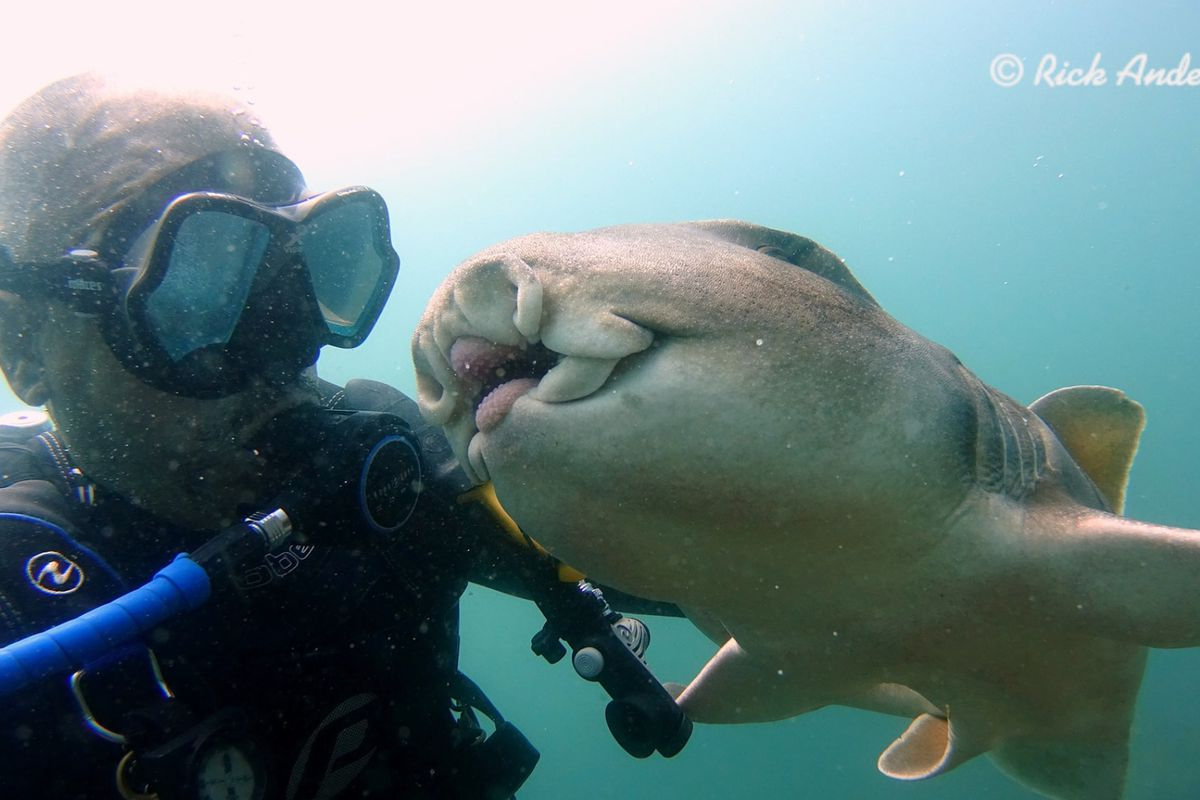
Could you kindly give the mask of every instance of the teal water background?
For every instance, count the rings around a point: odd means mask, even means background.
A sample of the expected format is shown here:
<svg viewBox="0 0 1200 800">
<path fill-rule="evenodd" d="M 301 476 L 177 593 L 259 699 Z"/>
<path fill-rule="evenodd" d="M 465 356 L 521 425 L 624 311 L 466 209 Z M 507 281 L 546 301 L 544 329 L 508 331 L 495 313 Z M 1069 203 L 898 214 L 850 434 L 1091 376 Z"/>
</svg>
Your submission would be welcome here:
<svg viewBox="0 0 1200 800">
<path fill-rule="evenodd" d="M 403 268 L 395 293 L 372 339 L 361 350 L 323 356 L 321 371 L 333 380 L 368 376 L 414 390 L 407 341 L 428 296 L 453 265 L 490 243 L 534 230 L 574 230 L 616 223 L 735 217 L 811 236 L 841 255 L 885 309 L 910 327 L 950 348 L 985 381 L 1025 402 L 1062 385 L 1098 383 L 1119 387 L 1146 406 L 1149 420 L 1132 476 L 1127 514 L 1151 521 L 1200 529 L 1200 433 L 1195 422 L 1200 386 L 1200 87 L 1116 85 L 1116 72 L 1141 52 L 1152 66 L 1174 68 L 1187 53 L 1200 68 L 1200 6 L 1193 2 L 928 3 L 613 3 L 593 6 L 515 5 L 485 17 L 465 3 L 431 21 L 403 2 L 380 12 L 352 3 L 318 15 L 288 14 L 284 5 L 252 25 L 205 26 L 211 41 L 183 59 L 232 59 L 251 73 L 265 115 L 273 86 L 311 87 L 301 111 L 273 103 L 289 121 L 279 137 L 303 139 L 305 115 L 323 135 L 304 146 L 312 186 L 368 183 L 386 195 Z M 933 781 L 904 785 L 877 774 L 874 758 L 905 727 L 903 720 L 836 708 L 765 726 L 700 727 L 676 759 L 632 760 L 610 739 L 602 717 L 606 696 L 563 663 L 550 667 L 527 650 L 541 617 L 527 604 L 474 588 L 464 600 L 463 666 L 544 753 L 521 798 L 800 797 L 804 798 L 1034 798 L 981 758 Z M 1200 797 L 1200 650 L 1152 653 L 1134 726 L 1128 798 L 1162 800 Z M 17 78 L 6 55 L 5 102 L 102 56 L 63 50 L 62 17 L 30 12 L 23 37 L 33 42 Z M 663 679 L 687 680 L 714 649 L 683 621 L 654 621 L 650 664 Z M 1099 52 L 1106 86 L 1032 86 L 1037 63 L 1046 53 L 1085 69 Z M 1023 59 L 1025 79 L 1006 89 L 989 77 L 993 59 L 1007 52 Z M 256 44 L 280 36 L 289 43 L 295 64 L 256 63 Z M 184 35 L 182 24 L 155 29 L 159 38 Z"/>
</svg>

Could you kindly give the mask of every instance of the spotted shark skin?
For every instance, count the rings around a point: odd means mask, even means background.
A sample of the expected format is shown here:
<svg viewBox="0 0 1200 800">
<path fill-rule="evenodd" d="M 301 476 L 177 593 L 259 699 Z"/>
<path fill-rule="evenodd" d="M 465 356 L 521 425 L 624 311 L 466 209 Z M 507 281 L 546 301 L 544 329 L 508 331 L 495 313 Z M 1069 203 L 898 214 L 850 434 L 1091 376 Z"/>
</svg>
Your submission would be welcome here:
<svg viewBox="0 0 1200 800">
<path fill-rule="evenodd" d="M 677 698 L 698 723 L 764 722 L 838 703 L 903 716 L 911 721 L 878 759 L 879 770 L 902 781 L 934 777 L 984 752 L 1005 772 L 1047 797 L 1093 800 L 1122 797 L 1128 757 L 1128 734 L 1148 647 L 1200 646 L 1200 533 L 1121 518 L 1127 477 L 1144 422 L 1143 408 L 1113 388 L 1071 386 L 1025 406 L 981 382 L 953 354 L 890 318 L 835 255 L 810 239 L 736 220 L 621 226 L 571 234 L 535 234 L 496 244 L 458 266 L 433 296 L 413 338 L 419 404 L 427 418 L 443 427 L 473 481 L 492 483 L 509 514 L 541 545 L 595 579 L 632 593 L 678 604 L 720 649 Z"/>
</svg>

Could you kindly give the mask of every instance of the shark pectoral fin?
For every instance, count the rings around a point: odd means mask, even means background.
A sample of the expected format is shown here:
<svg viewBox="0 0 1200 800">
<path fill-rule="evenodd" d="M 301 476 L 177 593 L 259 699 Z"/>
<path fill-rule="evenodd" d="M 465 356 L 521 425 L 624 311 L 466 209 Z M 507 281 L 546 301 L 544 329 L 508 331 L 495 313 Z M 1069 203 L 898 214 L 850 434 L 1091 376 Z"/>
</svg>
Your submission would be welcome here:
<svg viewBox="0 0 1200 800">
<path fill-rule="evenodd" d="M 1057 390 L 1040 398 L 1029 406 L 1052 429 L 1071 456 L 1093 481 L 1116 514 L 1122 513 L 1128 476 L 1145 422 L 1144 408 L 1117 389 L 1099 386 L 1075 386 Z"/>
<path fill-rule="evenodd" d="M 1123 794 L 1128 758 L 1127 742 L 1100 743 L 1079 741 L 1040 741 L 1010 740 L 997 744 L 988 755 L 1003 771 L 1030 788 L 1058 800 L 1119 800 Z"/>
<path fill-rule="evenodd" d="M 894 741 L 880 756 L 877 763 L 878 769 L 889 777 L 901 780 L 919 780 L 942 774 L 977 755 L 987 748 L 964 746 L 951 723 L 948 719 L 926 713 L 917 717 L 899 738 Z"/>
<path fill-rule="evenodd" d="M 1106 513 L 1068 508 L 1058 515 L 1046 517 L 1038 536 L 1031 538 L 1023 576 L 1040 617 L 1060 625 L 1069 631 L 1153 647 L 1200 647 L 1200 531 L 1144 523 Z"/>
<path fill-rule="evenodd" d="M 788 718 L 830 703 L 828 687 L 811 685 L 807 671 L 793 663 L 752 657 L 731 637 L 677 698 L 679 704 L 693 721 L 705 723 L 731 723 L 771 721 Z"/>
</svg>

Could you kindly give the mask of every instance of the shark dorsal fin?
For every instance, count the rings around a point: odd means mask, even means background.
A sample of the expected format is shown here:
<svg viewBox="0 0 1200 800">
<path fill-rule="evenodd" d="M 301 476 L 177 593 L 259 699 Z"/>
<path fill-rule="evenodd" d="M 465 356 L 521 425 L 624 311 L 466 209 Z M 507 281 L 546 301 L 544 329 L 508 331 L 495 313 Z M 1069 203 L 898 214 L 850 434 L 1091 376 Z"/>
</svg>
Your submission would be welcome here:
<svg viewBox="0 0 1200 800">
<path fill-rule="evenodd" d="M 878 769 L 889 777 L 902 780 L 918 780 L 942 774 L 978 754 L 980 749 L 961 746 L 948 719 L 926 713 L 915 718 L 903 734 L 890 745 L 880 756 L 877 763 Z"/>
<path fill-rule="evenodd" d="M 1122 513 L 1128 476 L 1145 421 L 1144 408 L 1117 389 L 1099 386 L 1076 386 L 1056 390 L 1035 401 L 1029 408 L 1049 425 L 1071 456 L 1092 480 L 1117 515 Z"/>
</svg>

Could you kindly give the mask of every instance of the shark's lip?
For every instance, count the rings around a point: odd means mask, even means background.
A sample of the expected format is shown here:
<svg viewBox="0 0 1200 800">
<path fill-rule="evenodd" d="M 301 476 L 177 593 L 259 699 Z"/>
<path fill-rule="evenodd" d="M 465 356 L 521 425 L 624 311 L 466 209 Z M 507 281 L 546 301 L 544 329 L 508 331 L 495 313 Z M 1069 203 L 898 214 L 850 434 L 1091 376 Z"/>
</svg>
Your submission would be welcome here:
<svg viewBox="0 0 1200 800">
<path fill-rule="evenodd" d="M 591 359 L 557 353 L 538 343 L 528 343 L 523 347 L 504 345 L 476 336 L 465 336 L 457 338 L 450 349 L 450 363 L 457 381 L 451 390 L 461 397 L 465 413 L 462 418 L 473 420 L 473 427 L 467 447 L 467 462 L 480 480 L 487 480 L 488 476 L 482 453 L 484 437 L 501 425 L 518 400 L 525 397 L 545 403 L 558 404 L 581 401 L 593 395 L 606 384 L 619 359 Z"/>
<path fill-rule="evenodd" d="M 480 399 L 476 406 L 475 417 L 476 428 L 481 433 L 488 433 L 500 424 L 518 399 L 537 387 L 538 380 L 531 378 L 509 380 L 501 384 Z"/>
<path fill-rule="evenodd" d="M 543 285 L 528 262 L 506 254 L 462 265 L 464 273 L 452 291 L 436 294 L 417 333 L 414 349 L 418 381 L 418 402 L 426 419 L 442 426 L 469 478 L 482 483 L 489 479 L 483 456 L 484 439 L 507 418 L 518 401 L 529 400 L 558 405 L 587 398 L 607 383 L 619 361 L 652 345 L 654 332 L 606 307 L 564 296 L 557 303 L 543 302 Z"/>
<path fill-rule="evenodd" d="M 485 433 L 493 429 L 501 422 L 518 398 L 536 389 L 557 356 L 541 346 L 520 347 L 501 345 L 481 337 L 467 336 L 458 338 L 450 348 L 450 363 L 468 406 L 474 408 L 474 419 L 477 431 Z"/>
</svg>

